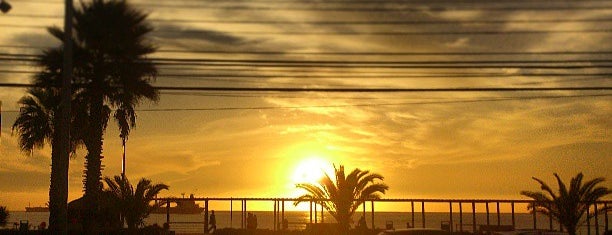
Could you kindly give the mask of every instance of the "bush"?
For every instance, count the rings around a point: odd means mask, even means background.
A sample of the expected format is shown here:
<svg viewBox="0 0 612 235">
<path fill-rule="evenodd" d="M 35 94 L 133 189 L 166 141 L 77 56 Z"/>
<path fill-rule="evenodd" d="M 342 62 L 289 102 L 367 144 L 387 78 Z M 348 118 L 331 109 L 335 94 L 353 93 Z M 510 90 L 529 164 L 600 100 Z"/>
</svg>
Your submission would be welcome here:
<svg viewBox="0 0 612 235">
<path fill-rule="evenodd" d="M 0 206 L 0 226 L 4 227 L 6 225 L 9 215 L 9 213 L 5 206 Z"/>
</svg>

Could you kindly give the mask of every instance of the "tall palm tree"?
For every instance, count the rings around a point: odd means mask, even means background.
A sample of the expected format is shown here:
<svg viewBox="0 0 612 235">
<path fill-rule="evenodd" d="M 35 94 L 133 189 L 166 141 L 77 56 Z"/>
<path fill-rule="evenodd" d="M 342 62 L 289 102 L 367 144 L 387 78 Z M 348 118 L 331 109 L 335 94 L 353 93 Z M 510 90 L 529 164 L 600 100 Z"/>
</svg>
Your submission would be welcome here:
<svg viewBox="0 0 612 235">
<path fill-rule="evenodd" d="M 535 201 L 527 207 L 534 213 L 538 212 L 552 217 L 560 223 L 567 231 L 571 235 L 575 235 L 577 227 L 580 222 L 582 217 L 591 205 L 592 205 L 599 199 L 611 193 L 612 191 L 604 187 L 597 187 L 598 184 L 604 182 L 604 178 L 598 178 L 582 183 L 583 177 L 582 172 L 570 180 L 569 190 L 557 174 L 554 173 L 559 187 L 557 195 L 544 181 L 534 177 L 531 177 L 540 184 L 540 188 L 545 192 L 521 191 L 522 195 L 532 198 Z"/>
<path fill-rule="evenodd" d="M 26 153 L 31 154 L 35 148 L 43 148 L 46 142 L 52 145 L 51 161 L 52 160 L 50 188 L 49 192 L 50 228 L 54 231 L 61 226 L 67 225 L 66 211 L 67 195 L 68 190 L 62 190 L 62 185 L 67 185 L 68 179 L 68 159 L 61 159 L 59 153 L 59 134 L 54 131 L 59 121 L 59 92 L 55 89 L 46 89 L 34 88 L 28 90 L 28 94 L 20 99 L 18 102 L 21 106 L 19 115 L 12 127 L 13 133 L 17 132 L 21 150 Z M 66 178 L 61 176 L 65 174 Z"/>
<path fill-rule="evenodd" d="M 104 180 L 109 188 L 104 190 L 110 194 L 114 205 L 117 206 L 126 222 L 130 231 L 134 231 L 143 224 L 143 220 L 157 207 L 161 206 L 162 202 L 152 203 L 156 195 L 162 190 L 167 190 L 169 186 L 162 184 L 152 184 L 151 180 L 143 178 L 139 181 L 135 189 L 133 187 L 130 183 L 127 177 L 115 176 L 113 178 L 105 177 Z"/>
<path fill-rule="evenodd" d="M 348 230 L 350 227 L 351 217 L 359 206 L 366 200 L 378 199 L 382 196 L 378 193 L 384 193 L 389 187 L 385 184 L 381 182 L 374 182 L 384 180 L 383 175 L 363 171 L 357 168 L 352 171 L 347 175 L 345 175 L 344 165 L 340 165 L 337 169 L 334 164 L 335 181 L 326 173 L 318 184 L 304 183 L 296 184 L 296 187 L 306 190 L 307 193 L 299 197 L 295 205 L 305 201 L 314 201 L 322 205 L 336 220 L 339 224 L 342 230 Z"/>
<path fill-rule="evenodd" d="M 101 164 L 103 140 L 103 136 L 112 113 L 111 109 L 117 109 L 113 116 L 119 125 L 122 138 L 127 138 L 131 128 L 135 127 L 136 115 L 134 108 L 144 99 L 156 101 L 159 97 L 158 93 L 150 84 L 156 76 L 157 71 L 154 65 L 146 56 L 154 52 L 156 48 L 146 41 L 146 35 L 154 29 L 146 21 L 147 15 L 131 7 L 126 1 L 118 0 L 94 0 L 89 3 L 81 2 L 81 8 L 75 9 L 74 18 L 74 53 L 73 98 L 81 103 L 85 118 L 79 119 L 83 127 L 81 139 L 87 149 L 84 185 L 84 227 L 87 233 L 95 234 L 97 229 L 96 220 L 102 186 L 101 179 Z M 49 28 L 52 35 L 62 41 L 63 32 L 60 28 Z M 44 83 L 48 81 L 41 80 L 37 82 Z M 56 59 L 61 62 L 61 58 Z"/>
</svg>

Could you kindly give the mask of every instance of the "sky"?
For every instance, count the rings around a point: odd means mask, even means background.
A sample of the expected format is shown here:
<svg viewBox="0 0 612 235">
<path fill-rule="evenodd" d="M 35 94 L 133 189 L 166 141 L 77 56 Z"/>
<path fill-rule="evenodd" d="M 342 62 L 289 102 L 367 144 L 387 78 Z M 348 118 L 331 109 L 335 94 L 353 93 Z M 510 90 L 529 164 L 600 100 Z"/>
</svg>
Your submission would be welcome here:
<svg viewBox="0 0 612 235">
<path fill-rule="evenodd" d="M 612 187 L 611 97 L 609 89 L 601 91 L 446 92 L 346 93 L 308 92 L 236 92 L 162 91 L 159 102 L 144 102 L 138 108 L 137 127 L 131 132 L 127 145 L 127 176 L 134 182 L 143 177 L 171 186 L 162 196 L 194 195 L 198 197 L 295 197 L 301 194 L 294 184 L 314 178 L 318 168 L 328 169 L 333 164 L 380 173 L 390 188 L 383 198 L 430 198 L 523 199 L 520 190 L 538 190 L 538 184 L 530 178 L 537 177 L 554 184 L 554 172 L 566 180 L 583 171 L 586 178 L 605 177 L 604 186 Z M 390 88 L 567 87 L 612 86 L 610 63 L 612 56 L 612 3 L 592 0 L 579 1 L 391 1 L 361 0 L 348 4 L 342 1 L 261 0 L 245 1 L 137 0 L 127 2 L 148 13 L 155 30 L 148 39 L 160 49 L 150 58 L 167 58 L 256 61 L 318 61 L 315 67 L 267 66 L 263 63 L 160 66 L 155 86 L 192 86 L 258 88 L 272 87 L 299 88 Z M 44 205 L 48 200 L 50 165 L 50 146 L 28 154 L 20 151 L 11 129 L 19 109 L 18 100 L 25 95 L 25 89 L 1 87 L 2 115 L 0 158 L 0 203 L 12 210 L 24 210 L 25 206 Z M 45 30 L 45 26 L 62 26 L 63 5 L 61 0 L 12 0 L 13 10 L 0 16 L 0 54 L 39 54 L 43 49 L 59 45 Z M 104 139 L 103 176 L 119 175 L 121 171 L 121 142 L 115 123 L 109 123 Z M 30 63 L 0 60 L 0 83 L 27 83 L 37 68 Z M 70 160 L 69 199 L 82 196 L 82 174 L 85 151 L 81 150 Z M 433 67 L 393 68 L 374 65 L 413 62 L 431 63 Z M 359 65 L 351 67 L 331 66 L 327 61 Z M 481 61 L 472 67 L 464 61 Z"/>
</svg>

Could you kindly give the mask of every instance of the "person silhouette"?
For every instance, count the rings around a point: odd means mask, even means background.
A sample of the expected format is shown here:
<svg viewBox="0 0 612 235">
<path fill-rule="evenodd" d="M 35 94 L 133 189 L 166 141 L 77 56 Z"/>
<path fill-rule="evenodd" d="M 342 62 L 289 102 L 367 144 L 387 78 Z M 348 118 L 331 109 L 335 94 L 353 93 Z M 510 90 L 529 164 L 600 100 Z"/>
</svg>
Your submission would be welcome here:
<svg viewBox="0 0 612 235">
<path fill-rule="evenodd" d="M 216 231 L 216 220 L 215 211 L 213 210 L 212 209 L 211 214 L 209 218 L 209 225 L 210 225 L 208 233 L 210 233 Z"/>
<path fill-rule="evenodd" d="M 284 230 L 288 230 L 288 225 L 289 223 L 287 218 L 284 218 L 282 221 L 282 229 Z"/>
<path fill-rule="evenodd" d="M 253 229 L 253 223 L 254 225 L 253 219 L 253 215 L 250 211 L 247 216 L 246 222 L 247 224 L 247 229 Z"/>
<path fill-rule="evenodd" d="M 361 216 L 358 222 L 357 227 L 360 229 L 367 229 L 367 226 L 366 221 L 364 216 Z"/>
</svg>

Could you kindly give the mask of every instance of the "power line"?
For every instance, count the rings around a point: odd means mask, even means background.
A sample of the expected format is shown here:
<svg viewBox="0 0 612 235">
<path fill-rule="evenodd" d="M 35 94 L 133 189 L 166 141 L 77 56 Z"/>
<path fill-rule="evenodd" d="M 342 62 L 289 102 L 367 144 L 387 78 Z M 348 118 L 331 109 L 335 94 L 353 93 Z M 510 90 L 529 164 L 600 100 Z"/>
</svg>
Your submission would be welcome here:
<svg viewBox="0 0 612 235">
<path fill-rule="evenodd" d="M 456 0 L 387 0 L 384 2 L 391 3 L 420 4 L 431 3 L 442 4 L 440 3 L 457 4 L 457 3 L 464 4 L 488 4 L 511 3 L 519 2 L 540 3 L 576 3 L 576 0 L 498 0 L 494 1 Z M 293 3 L 310 4 L 333 3 L 348 3 L 371 4 L 380 4 L 380 1 L 372 0 L 327 0 L 325 1 L 298 2 L 294 1 Z M 283 0 L 251 0 L 248 2 L 257 3 L 291 3 L 291 1 Z M 21 2 L 33 3 L 58 4 L 58 2 L 54 0 L 21 0 Z M 210 4 L 211 3 L 220 3 L 216 0 L 182 0 L 182 2 L 194 2 Z M 581 0 L 580 3 L 591 2 L 608 2 L 608 0 Z M 230 2 L 244 3 L 244 0 L 224 0 L 223 3 Z M 147 0 L 146 3 L 133 3 L 136 4 L 146 4 L 152 2 Z"/>
<path fill-rule="evenodd" d="M 232 67 L 283 68 L 366 68 L 371 69 L 375 68 L 382 69 L 498 69 L 509 68 L 532 69 L 592 69 L 597 68 L 601 69 L 606 68 L 612 68 L 612 65 L 595 65 L 591 64 L 579 65 L 533 65 L 511 64 L 501 64 L 469 65 L 415 65 L 373 64 L 269 64 L 265 63 L 255 64 L 244 63 L 240 64 L 227 64 L 211 63 L 207 64 L 199 63 L 192 63 L 184 62 L 180 63 L 162 62 L 155 62 L 154 64 L 161 66 L 209 66 Z"/>
<path fill-rule="evenodd" d="M 349 52 L 345 51 L 331 52 L 311 52 L 289 51 L 233 51 L 211 50 L 186 50 L 164 49 L 156 51 L 162 53 L 178 53 L 201 54 L 240 54 L 273 55 L 344 55 L 351 56 L 353 55 L 392 56 L 489 56 L 512 55 L 593 55 L 612 54 L 612 51 L 552 51 L 530 52 L 509 52 L 511 51 L 501 52 Z"/>
<path fill-rule="evenodd" d="M 279 25 L 296 24 L 319 25 L 435 25 L 458 24 L 507 24 L 511 23 L 520 24 L 537 24 L 560 23 L 599 23 L 612 21 L 612 19 L 605 18 L 597 19 L 593 19 L 589 18 L 585 19 L 536 19 L 522 20 L 518 19 L 514 20 L 452 20 L 445 21 L 437 20 L 404 20 L 382 21 L 324 21 L 318 20 L 314 21 L 310 20 L 299 21 L 277 20 L 218 20 L 210 19 L 206 20 L 196 19 L 167 19 L 153 18 L 149 21 L 156 22 L 192 23 L 231 24 L 262 24 Z"/>
<path fill-rule="evenodd" d="M 506 87 L 482 88 L 252 88 L 230 87 L 196 87 L 166 86 L 156 86 L 155 89 L 160 90 L 172 90 L 195 91 L 265 91 L 288 92 L 336 92 L 341 93 L 345 92 L 356 93 L 383 93 L 406 92 L 507 92 L 530 91 L 595 91 L 612 90 L 612 87 L 518 87 L 514 88 Z"/>
<path fill-rule="evenodd" d="M 471 7 L 457 8 L 456 6 L 450 7 L 434 6 L 436 7 L 424 7 L 420 6 L 410 7 L 328 7 L 280 7 L 258 6 L 222 6 L 200 5 L 195 5 L 185 6 L 161 4 L 162 5 L 149 5 L 152 7 L 175 8 L 198 10 L 213 10 L 236 11 L 303 11 L 326 12 L 433 12 L 456 11 L 462 12 L 469 11 L 491 11 L 495 12 L 512 11 L 543 11 L 547 12 L 556 11 L 604 11 L 612 9 L 612 7 L 606 6 L 554 6 L 532 7 Z"/>
<path fill-rule="evenodd" d="M 342 93 L 401 93 L 422 92 L 426 93 L 435 92 L 501 92 L 546 91 L 599 91 L 612 90 L 612 87 L 601 86 L 587 87 L 482 87 L 460 88 L 306 88 L 284 87 L 223 87 L 201 86 L 154 86 L 153 88 L 157 90 L 178 91 L 223 91 L 227 92 L 238 91 L 265 92 L 319 92 Z M 18 88 L 40 87 L 33 84 L 15 83 L 0 83 L 0 87 Z"/>
<path fill-rule="evenodd" d="M 384 2 L 395 3 L 404 3 L 417 4 L 434 3 L 438 4 L 443 3 L 455 4 L 457 3 L 468 4 L 472 4 L 476 3 L 481 4 L 493 4 L 504 3 L 527 2 L 532 3 L 536 2 L 543 3 L 559 3 L 563 2 L 568 3 L 576 3 L 576 0 L 500 0 L 492 1 L 480 0 L 482 1 L 474 0 L 387 0 Z M 315 3 L 315 4 L 331 2 L 336 3 L 358 3 L 362 4 L 365 3 L 380 4 L 380 1 L 372 0 L 328 0 L 324 1 L 299 2 L 302 3 Z M 248 2 L 265 3 L 286 3 L 286 0 L 251 0 Z M 199 2 L 216 3 L 219 1 L 213 0 L 183 0 L 183 2 Z M 587 2 L 608 2 L 608 0 L 581 0 L 580 3 Z M 235 2 L 244 3 L 244 0 L 225 0 L 222 2 Z"/>
<path fill-rule="evenodd" d="M 610 77 L 611 80 L 612 73 L 526 73 L 519 74 L 497 73 L 483 73 L 465 74 L 459 73 L 437 74 L 391 74 L 372 72 L 367 73 L 359 72 L 343 72 L 339 74 L 299 74 L 295 75 L 277 74 L 273 75 L 267 74 L 260 74 L 256 75 L 250 74 L 198 74 L 194 73 L 190 74 L 182 73 L 178 74 L 168 73 L 159 73 L 156 78 L 216 78 L 220 79 L 239 78 L 250 78 L 254 79 L 261 78 L 305 78 L 309 79 L 324 78 L 478 78 L 501 77 L 588 77 Z M 37 74 L 38 72 L 34 71 L 14 70 L 0 70 L 0 73 L 31 74 Z M 264 72 L 266 71 L 251 70 L 247 70 L 251 72 Z M 311 73 L 320 73 L 316 71 L 311 71 Z"/>
<path fill-rule="evenodd" d="M 440 101 L 411 102 L 393 103 L 380 103 L 333 105 L 321 105 L 299 106 L 268 106 L 246 107 L 230 107 L 208 108 L 174 108 L 142 109 L 135 110 L 139 112 L 165 112 L 188 111 L 222 111 L 245 110 L 267 110 L 290 109 L 326 108 L 360 107 L 391 106 L 418 105 L 449 104 L 471 103 L 488 102 L 496 102 L 509 101 L 524 100 L 547 99 L 581 98 L 593 98 L 610 97 L 612 94 L 603 94 L 599 95 L 585 95 L 551 96 L 541 96 L 521 97 L 499 98 L 478 99 L 468 100 Z M 20 112 L 17 110 L 8 110 L 3 112 L 12 113 Z"/>
<path fill-rule="evenodd" d="M 399 100 L 414 99 L 421 100 L 425 99 L 448 100 L 456 99 L 457 98 L 441 97 L 434 97 L 430 98 L 422 97 L 366 97 L 358 96 L 360 97 L 348 96 L 306 96 L 308 97 L 300 96 L 294 96 L 278 95 L 278 93 L 267 94 L 255 93 L 243 93 L 241 94 L 233 92 L 231 94 L 223 93 L 214 93 L 192 92 L 185 92 L 181 91 L 175 92 L 167 92 L 163 91 L 159 94 L 166 95 L 189 96 L 212 97 L 220 97 L 243 98 L 270 98 L 293 99 L 330 99 L 353 100 Z M 529 97 L 580 97 L 603 96 L 612 96 L 612 94 L 606 94 L 604 95 L 587 95 L 553 96 L 526 96 Z M 518 99 L 527 97 L 525 96 L 520 96 L 516 97 L 515 96 L 511 97 L 502 97 L 505 99 L 511 98 L 512 99 Z M 477 97 L 480 99 L 498 99 L 501 97 Z"/>
<path fill-rule="evenodd" d="M 612 68 L 612 64 L 591 64 L 587 63 L 575 65 L 558 65 L 542 64 L 542 62 L 535 62 L 540 64 L 529 64 L 529 62 L 510 62 L 506 64 L 500 64 L 503 62 L 484 62 L 480 63 L 466 62 L 456 62 L 452 65 L 445 64 L 409 63 L 348 63 L 344 64 L 334 63 L 284 63 L 282 62 L 278 63 L 258 62 L 260 63 L 244 62 L 217 62 L 213 61 L 207 62 L 182 62 L 172 61 L 168 62 L 162 61 L 163 62 L 153 61 L 154 64 L 160 66 L 210 66 L 227 67 L 276 68 L 360 68 L 399 69 L 494 69 L 511 68 L 534 69 L 596 69 Z M 33 59 L 11 58 L 0 58 L 0 61 L 15 62 L 36 62 L 39 60 Z M 564 63 L 562 62 L 553 62 L 556 63 Z"/>
<path fill-rule="evenodd" d="M 408 4 L 395 2 L 390 3 L 386 3 L 375 2 L 376 7 L 353 7 L 357 4 L 350 4 L 348 8 L 344 3 L 340 7 L 304 6 L 297 7 L 293 6 L 284 6 L 277 4 L 279 3 L 292 4 L 300 4 L 300 2 L 285 2 L 283 1 L 276 4 L 266 4 L 262 6 L 233 5 L 223 6 L 207 4 L 161 4 L 148 2 L 145 4 L 134 4 L 132 5 L 150 8 L 179 9 L 200 10 L 248 11 L 293 11 L 342 12 L 427 12 L 456 11 L 565 11 L 570 10 L 575 11 L 577 10 L 588 11 L 608 10 L 612 8 L 608 5 L 598 6 L 587 6 L 579 5 L 569 6 L 565 4 L 561 6 L 552 6 L 549 4 L 538 6 L 524 6 L 524 4 L 520 6 L 458 6 L 456 3 L 449 7 L 442 5 L 415 5 L 409 6 Z M 39 2 L 46 4 L 58 4 L 61 2 Z M 338 4 L 333 2 L 331 4 Z M 315 3 L 319 5 L 322 3 Z"/>
<path fill-rule="evenodd" d="M 316 25 L 436 25 L 459 24 L 548 24 L 553 23 L 557 24 L 562 23 L 600 23 L 611 22 L 612 19 L 605 18 L 569 19 L 535 19 L 523 20 L 519 19 L 501 20 L 449 20 L 445 21 L 439 20 L 409 20 L 365 21 L 333 21 L 309 20 L 299 21 L 277 20 L 224 20 L 212 19 L 205 20 L 199 19 L 168 19 L 152 18 L 148 21 L 155 22 L 192 23 L 215 24 L 257 24 L 262 25 L 266 24 L 271 25 L 293 25 L 297 24 Z M 0 24 L 3 27 L 18 27 L 41 28 L 45 28 L 49 25 L 42 25 L 4 24 Z M 31 18 L 31 15 L 11 15 L 14 17 L 26 18 Z M 159 32 L 168 32 L 165 30 L 156 30 Z"/>
<path fill-rule="evenodd" d="M 371 64 L 394 65 L 421 65 L 444 64 L 521 64 L 538 63 L 543 64 L 566 63 L 611 63 L 612 59 L 578 59 L 534 60 L 462 60 L 448 60 L 408 61 L 386 60 L 333 60 L 291 60 L 283 59 L 279 60 L 265 59 L 213 59 L 191 58 L 168 58 L 152 57 L 151 60 L 161 62 L 191 62 L 214 63 L 241 63 L 264 64 L 332 64 L 355 65 Z"/>
<path fill-rule="evenodd" d="M 330 64 L 353 65 L 378 64 L 385 65 L 425 65 L 448 64 L 525 64 L 536 63 L 543 64 L 566 63 L 612 63 L 612 59 L 607 58 L 603 59 L 546 59 L 528 60 L 524 59 L 518 60 L 438 60 L 419 61 L 411 60 L 408 61 L 404 60 L 400 61 L 396 60 L 314 60 L 300 60 L 278 59 L 221 59 L 217 58 L 213 59 L 205 58 L 179 58 L 157 57 L 151 57 L 150 60 L 157 62 L 177 62 L 175 63 L 186 62 L 213 63 L 230 63 L 235 64 L 239 63 L 264 64 Z M 38 60 L 39 55 L 30 54 L 0 53 L 0 60 Z"/>
<path fill-rule="evenodd" d="M 162 53 L 178 53 L 201 54 L 253 54 L 276 55 L 380 55 L 382 56 L 391 55 L 422 56 L 489 56 L 512 55 L 595 55 L 612 54 L 612 51 L 527 51 L 523 52 L 509 51 L 491 51 L 469 52 L 408 52 L 404 51 L 396 52 L 382 52 L 360 51 L 335 51 L 315 52 L 293 51 L 240 51 L 218 50 L 208 50 L 192 49 L 188 50 L 168 49 L 162 49 L 155 51 Z M 0 48 L 40 49 L 47 49 L 50 47 L 23 45 L 0 45 Z M 32 54 L 28 54 L 28 56 L 37 56 Z"/>
<path fill-rule="evenodd" d="M 254 31 L 224 31 L 221 33 L 228 33 L 242 35 L 343 35 L 366 36 L 395 36 L 400 35 L 421 36 L 444 35 L 493 35 L 516 34 L 571 34 L 580 33 L 603 34 L 612 33 L 612 29 L 584 29 L 580 30 L 491 30 L 469 31 L 453 31 L 455 32 L 447 31 L 375 31 L 369 32 L 347 31 L 326 31 L 328 32 L 321 31 L 317 32 L 309 31 L 286 31 L 276 32 Z M 177 29 L 176 33 L 188 35 L 207 35 L 211 33 L 210 31 L 192 30 L 188 30 L 178 31 Z M 156 34 L 155 30 L 152 34 Z"/>
<path fill-rule="evenodd" d="M 184 35 L 208 35 L 212 33 L 224 33 L 242 35 L 334 35 L 373 36 L 396 36 L 400 35 L 421 36 L 446 35 L 464 35 L 468 34 L 473 35 L 494 35 L 517 34 L 571 34 L 580 33 L 603 34 L 612 33 L 612 29 L 592 29 L 570 30 L 560 30 L 551 29 L 547 30 L 488 30 L 466 31 L 373 31 L 369 32 L 361 31 L 279 31 L 275 32 L 267 31 L 222 31 L 190 30 L 165 30 L 153 31 L 151 35 L 157 35 L 160 33 L 172 33 Z"/>
</svg>

